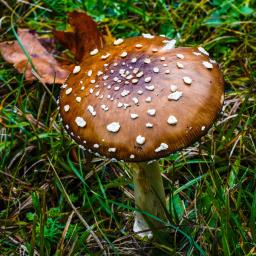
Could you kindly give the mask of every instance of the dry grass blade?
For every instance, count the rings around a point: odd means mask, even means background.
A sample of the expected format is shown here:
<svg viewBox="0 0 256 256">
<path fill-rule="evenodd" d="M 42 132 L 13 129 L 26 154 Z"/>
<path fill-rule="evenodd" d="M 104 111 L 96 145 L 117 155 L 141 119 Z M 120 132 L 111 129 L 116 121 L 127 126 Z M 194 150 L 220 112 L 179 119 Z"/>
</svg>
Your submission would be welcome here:
<svg viewBox="0 0 256 256">
<path fill-rule="evenodd" d="M 104 256 L 105 254 L 106 256 L 104 248 L 98 237 L 96 235 L 90 226 L 79 212 L 73 204 L 61 181 L 53 165 L 52 164 L 51 160 L 48 157 L 48 160 L 53 171 L 61 187 L 65 197 L 68 203 L 76 214 L 85 227 L 88 229 L 94 239 L 101 250 L 102 250 Z"/>
</svg>

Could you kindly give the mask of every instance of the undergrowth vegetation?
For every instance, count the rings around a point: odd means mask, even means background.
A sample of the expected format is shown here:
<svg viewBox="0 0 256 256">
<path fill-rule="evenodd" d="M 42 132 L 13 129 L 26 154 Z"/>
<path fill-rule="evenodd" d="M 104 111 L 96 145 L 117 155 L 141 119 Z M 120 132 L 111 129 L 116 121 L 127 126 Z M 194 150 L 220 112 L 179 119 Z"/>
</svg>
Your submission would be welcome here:
<svg viewBox="0 0 256 256">
<path fill-rule="evenodd" d="M 60 87 L 52 85 L 47 90 L 40 82 L 26 83 L 22 74 L 18 74 L 12 66 L 0 59 L 0 239 L 0 255 L 84 255 L 148 255 L 155 247 L 167 255 L 256 255 L 256 249 L 256 109 L 256 85 L 256 2 L 247 0 L 177 1 L 150 0 L 146 1 L 124 0 L 119 1 L 105 0 L 52 0 L 12 1 L 0 1 L 2 17 L 0 17 L 1 41 L 16 39 L 13 31 L 20 27 L 34 30 L 44 37 L 50 37 L 53 29 L 64 30 L 67 25 L 67 12 L 74 10 L 85 11 L 97 21 L 100 29 L 108 28 L 113 36 L 119 38 L 139 35 L 143 32 L 162 34 L 177 40 L 179 46 L 204 46 L 219 64 L 225 78 L 225 102 L 218 119 L 206 136 L 192 146 L 160 160 L 167 197 L 167 210 L 169 214 L 170 224 L 168 230 L 172 239 L 168 246 L 138 238 L 132 231 L 133 219 L 135 209 L 134 202 L 132 177 L 127 165 L 123 163 L 115 163 L 92 156 L 84 152 L 65 134 L 58 116 L 56 101 Z"/>
</svg>

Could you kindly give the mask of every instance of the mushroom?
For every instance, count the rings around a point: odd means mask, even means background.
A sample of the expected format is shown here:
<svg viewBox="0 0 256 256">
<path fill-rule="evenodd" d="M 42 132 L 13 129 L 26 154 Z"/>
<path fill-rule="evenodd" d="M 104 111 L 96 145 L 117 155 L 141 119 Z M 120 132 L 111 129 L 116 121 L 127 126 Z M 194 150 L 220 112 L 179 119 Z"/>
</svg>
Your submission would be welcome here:
<svg viewBox="0 0 256 256">
<path fill-rule="evenodd" d="M 166 221 L 165 208 L 165 194 L 159 166 L 157 161 L 153 161 L 168 155 L 193 143 L 206 133 L 213 123 L 223 103 L 224 97 L 224 82 L 216 61 L 210 60 L 208 54 L 202 47 L 194 48 L 174 48 L 175 40 L 168 40 L 160 36 L 150 36 L 146 34 L 142 36 L 116 40 L 111 46 L 107 46 L 102 49 L 94 49 L 90 57 L 84 59 L 80 66 L 76 66 L 61 90 L 59 103 L 61 116 L 66 130 L 76 142 L 95 154 L 128 162 L 133 170 L 134 180 L 135 205 L 140 211 L 136 212 L 133 230 L 141 235 L 151 237 L 155 230 L 163 225 L 149 217 L 146 212 Z M 140 232 L 150 227 L 150 232 Z"/>
</svg>

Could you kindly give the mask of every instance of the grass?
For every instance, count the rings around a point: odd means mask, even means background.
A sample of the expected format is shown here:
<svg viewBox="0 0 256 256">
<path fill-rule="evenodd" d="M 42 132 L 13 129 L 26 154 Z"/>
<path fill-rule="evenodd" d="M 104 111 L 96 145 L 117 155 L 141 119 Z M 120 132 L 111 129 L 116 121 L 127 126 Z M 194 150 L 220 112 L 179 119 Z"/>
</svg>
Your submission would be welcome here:
<svg viewBox="0 0 256 256">
<path fill-rule="evenodd" d="M 75 9 L 85 10 L 99 23 L 101 28 L 107 25 L 114 36 L 119 37 L 136 36 L 143 32 L 162 34 L 178 39 L 178 45 L 191 46 L 203 45 L 219 63 L 224 76 L 226 93 L 224 106 L 215 125 L 199 142 L 188 148 L 160 160 L 167 197 L 167 209 L 171 220 L 168 231 L 173 239 L 168 246 L 141 240 L 132 233 L 134 204 L 131 174 L 127 165 L 95 158 L 82 151 L 64 133 L 53 96 L 57 98 L 59 90 L 58 86 L 49 86 L 50 93 L 38 82 L 28 84 L 22 75 L 16 73 L 13 67 L 0 58 L 0 239 L 0 255 L 38 255 L 140 255 L 147 255 L 156 248 L 170 255 L 256 255 L 256 130 L 255 80 L 256 76 L 256 2 L 247 0 L 177 1 L 94 0 L 82 1 L 67 0 L 7 1 L 0 1 L 2 15 L 0 21 L 1 41 L 15 38 L 12 28 L 27 27 L 49 37 L 52 28 L 65 29 L 67 20 L 66 13 Z"/>
</svg>

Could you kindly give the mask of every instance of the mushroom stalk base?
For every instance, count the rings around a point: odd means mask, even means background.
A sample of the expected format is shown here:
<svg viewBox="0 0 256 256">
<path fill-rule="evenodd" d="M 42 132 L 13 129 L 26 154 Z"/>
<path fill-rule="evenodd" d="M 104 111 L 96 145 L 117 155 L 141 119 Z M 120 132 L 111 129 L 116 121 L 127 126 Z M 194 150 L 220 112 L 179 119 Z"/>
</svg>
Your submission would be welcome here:
<svg viewBox="0 0 256 256">
<path fill-rule="evenodd" d="M 164 191 L 163 182 L 158 162 L 156 161 L 149 164 L 145 162 L 135 163 L 130 163 L 133 171 L 134 186 L 135 202 L 136 208 L 142 211 L 146 212 L 159 218 L 166 221 L 166 217 L 164 209 L 166 205 L 165 200 L 165 195 Z M 164 227 L 163 223 L 156 220 L 145 214 L 139 212 L 135 212 L 135 220 L 133 228 L 133 232 L 138 232 L 138 236 L 152 238 L 154 234 L 161 232 Z M 146 229 L 148 231 L 141 232 Z"/>
</svg>

